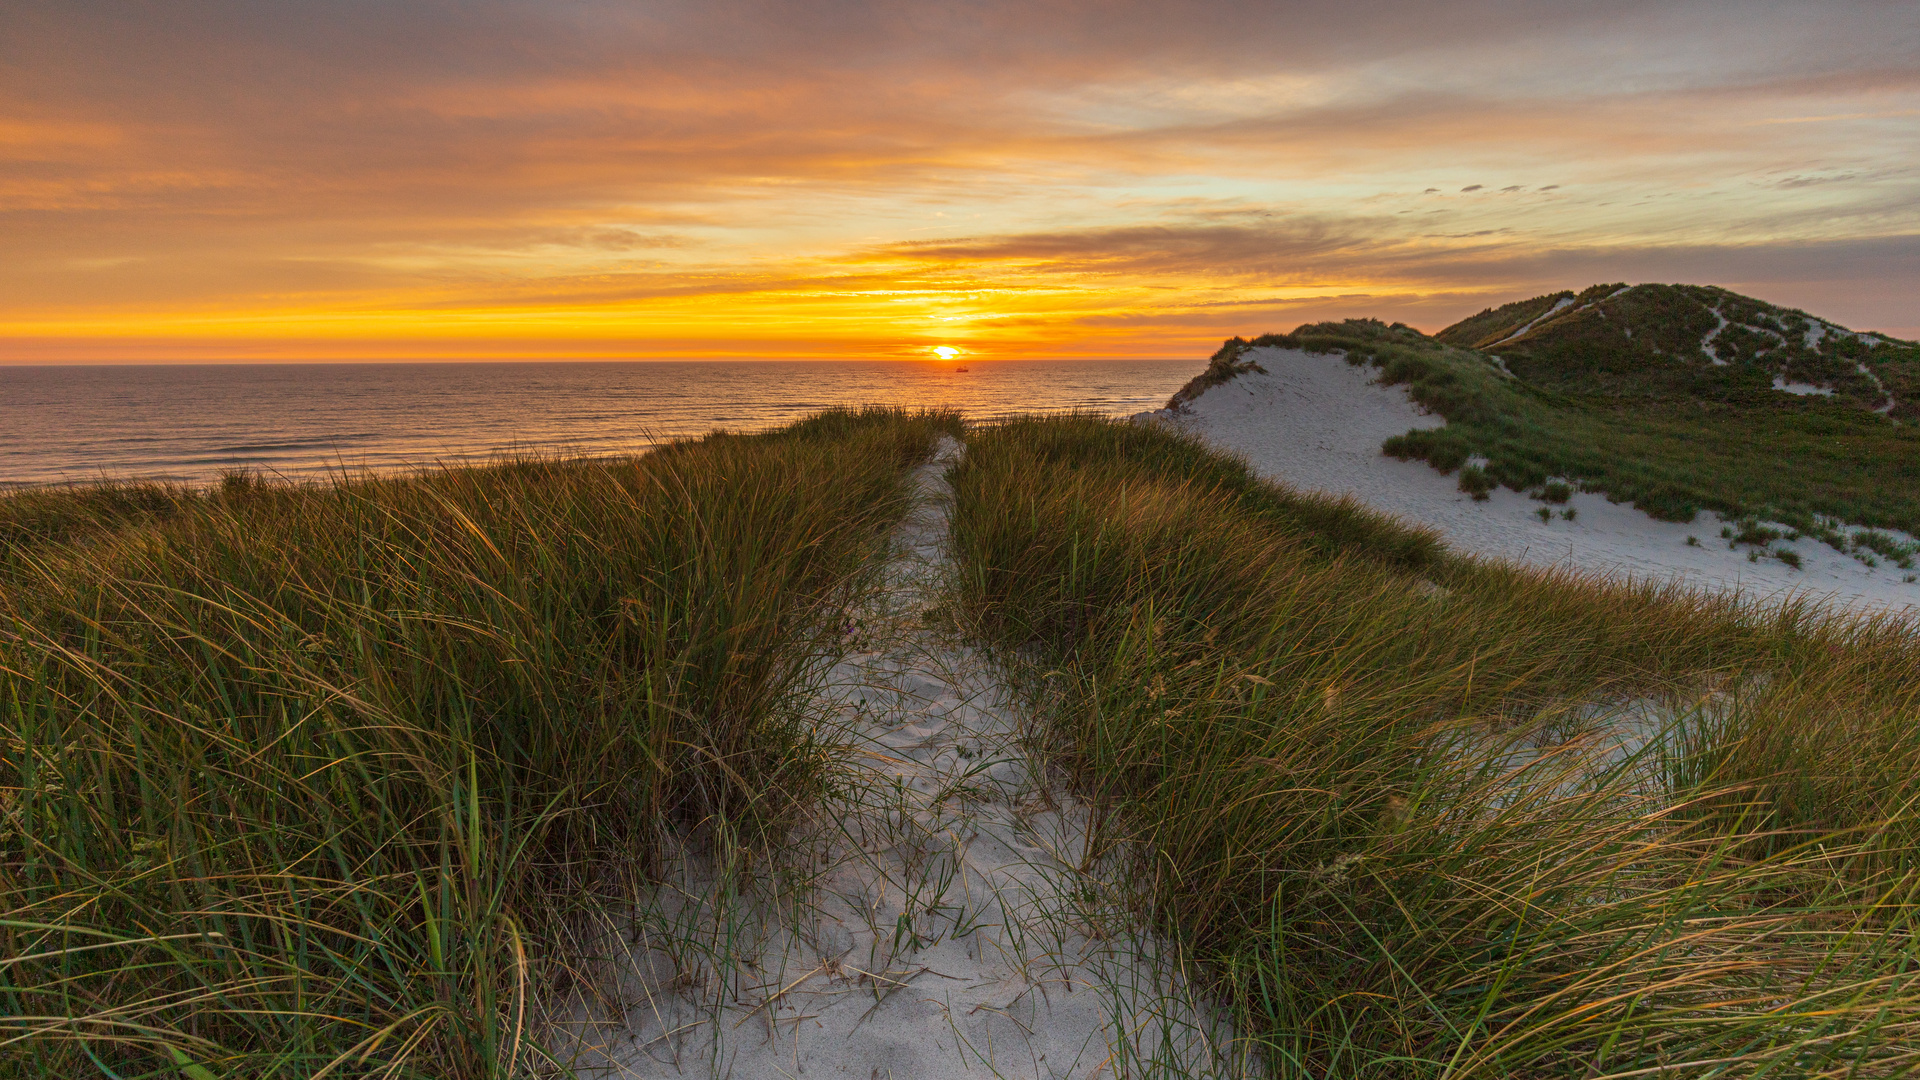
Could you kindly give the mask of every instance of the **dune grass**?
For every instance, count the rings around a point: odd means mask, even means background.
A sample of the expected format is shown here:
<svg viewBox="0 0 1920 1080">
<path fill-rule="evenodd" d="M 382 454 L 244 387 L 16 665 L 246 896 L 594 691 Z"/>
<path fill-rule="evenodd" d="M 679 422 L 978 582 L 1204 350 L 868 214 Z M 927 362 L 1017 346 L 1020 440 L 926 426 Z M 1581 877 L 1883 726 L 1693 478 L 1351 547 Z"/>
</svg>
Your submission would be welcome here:
<svg viewBox="0 0 1920 1080">
<path fill-rule="evenodd" d="M 623 461 L 536 459 L 296 487 L 236 476 L 210 491 L 125 484 L 23 492 L 0 500 L 0 1071 L 20 1076 L 509 1076 L 547 1069 L 542 1008 L 589 982 L 608 916 L 642 895 L 669 840 L 770 865 L 796 816 L 831 792 L 837 752 L 807 715 L 808 693 L 906 500 L 904 475 L 958 419 L 879 412 L 827 414 L 766 436 L 714 436 Z M 1920 751 L 1920 637 L 1910 625 L 1480 563 L 1361 505 L 1264 484 L 1242 464 L 1167 431 L 1077 416 L 975 429 L 955 478 L 956 611 L 1044 706 L 1043 749 L 1095 808 L 1095 852 L 1149 921 L 1199 960 L 1272 1075 L 1362 1077 L 1903 1075 L 1920 1063 L 1920 988 L 1912 983 Z M 1609 711 L 1637 736 L 1624 753 L 1603 753 Z"/>
<path fill-rule="evenodd" d="M 667 835 L 750 853 L 777 845 L 784 824 L 831 780 L 830 755 L 805 717 L 803 692 L 820 659 L 839 648 L 843 608 L 871 571 L 871 556 L 906 506 L 905 476 L 954 416 L 833 412 L 765 436 L 715 436 L 620 460 L 514 459 L 491 465 L 291 487 L 237 476 L 209 491 L 126 484 L 25 492 L 0 500 L 0 1074 L 53 1077 L 516 1076 L 544 1067 L 539 1010 L 584 964 L 582 918 L 634 897 Z"/>
<path fill-rule="evenodd" d="M 1428 537 L 1376 516 L 1347 514 L 1352 530 L 1339 545 L 1260 505 L 1329 505 L 1273 487 L 1258 496 L 1233 463 L 1173 471 L 1164 463 L 1208 456 L 1181 436 L 1082 417 L 1017 422 L 976 433 L 955 478 L 962 609 L 1044 706 L 1049 754 L 1094 805 L 1104 866 L 1124 875 L 1144 916 L 1200 959 L 1271 1074 L 1280 1077 L 1901 1076 L 1920 1063 L 1920 989 L 1913 980 L 1920 636 L 1910 624 L 1847 621 L 1805 606 L 1754 609 L 1729 598 L 1474 562 L 1440 553 Z M 1637 739 L 1607 753 L 1608 714 Z"/>
</svg>

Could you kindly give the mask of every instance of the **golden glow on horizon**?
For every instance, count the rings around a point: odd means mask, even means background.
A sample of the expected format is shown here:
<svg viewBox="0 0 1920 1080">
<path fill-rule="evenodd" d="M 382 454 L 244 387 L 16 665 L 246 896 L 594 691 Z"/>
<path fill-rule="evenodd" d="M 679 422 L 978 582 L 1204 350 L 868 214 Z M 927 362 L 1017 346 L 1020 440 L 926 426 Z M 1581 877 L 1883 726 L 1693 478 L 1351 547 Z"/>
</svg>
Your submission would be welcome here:
<svg viewBox="0 0 1920 1080">
<path fill-rule="evenodd" d="M 0 354 L 16 360 L 52 362 L 103 360 L 642 358 L 939 358 L 1163 357 L 1203 355 L 1218 344 L 1223 309 L 1238 327 L 1286 328 L 1341 304 L 1346 315 L 1374 314 L 1395 289 L 1354 280 L 1309 289 L 1190 274 L 1094 275 L 1066 282 L 1048 268 L 931 259 L 846 272 L 842 265 L 771 279 L 741 275 L 710 292 L 672 289 L 669 275 L 631 285 L 630 296 L 572 296 L 573 288 L 426 290 L 256 309 L 96 310 L 55 317 L 0 319 Z M 948 344 L 958 332 L 966 334 L 966 346 Z"/>
</svg>

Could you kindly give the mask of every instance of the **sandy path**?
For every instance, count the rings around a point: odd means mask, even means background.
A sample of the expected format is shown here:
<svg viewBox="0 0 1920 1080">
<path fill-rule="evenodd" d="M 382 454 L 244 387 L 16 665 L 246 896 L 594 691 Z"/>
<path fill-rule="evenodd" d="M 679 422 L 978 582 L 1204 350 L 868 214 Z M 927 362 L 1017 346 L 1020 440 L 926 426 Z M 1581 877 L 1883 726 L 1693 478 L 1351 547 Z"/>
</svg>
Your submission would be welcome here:
<svg viewBox="0 0 1920 1080">
<path fill-rule="evenodd" d="M 822 703 L 840 716 L 861 757 L 849 796 L 826 814 L 814 843 L 812 887 L 769 903 L 728 895 L 684 863 L 656 909 L 643 914 L 620 990 L 626 1015 L 599 1027 L 585 1064 L 620 1076 L 845 1077 L 858 1078 L 1199 1076 L 1232 1074 L 1213 1047 L 1228 1042 L 1162 950 L 1105 907 L 1098 883 L 1080 873 L 1085 810 L 1037 779 L 1024 751 L 1013 696 L 979 657 L 955 642 L 934 611 L 945 571 L 950 491 L 943 477 L 963 448 L 944 437 L 936 460 L 917 471 L 918 505 L 897 533 L 884 589 L 860 616 L 866 647 L 834 668 Z"/>
<path fill-rule="evenodd" d="M 1722 521 L 1706 512 L 1687 525 L 1662 522 L 1596 494 L 1577 493 L 1570 502 L 1577 519 L 1542 522 L 1536 515 L 1542 503 L 1503 488 L 1479 503 L 1457 489 L 1457 478 L 1440 474 L 1422 462 L 1398 462 L 1380 452 L 1383 440 L 1411 429 L 1443 426 L 1442 417 L 1425 414 L 1401 389 L 1372 383 L 1373 368 L 1349 366 L 1341 356 L 1268 348 L 1249 351 L 1244 358 L 1259 361 L 1268 374 L 1248 373 L 1206 391 L 1170 421 L 1224 449 L 1244 456 L 1259 474 L 1300 488 L 1352 494 L 1372 506 L 1435 529 L 1457 550 L 1545 566 L 1560 565 L 1638 577 L 1678 578 L 1697 586 L 1738 589 L 1771 600 L 1800 592 L 1862 609 L 1889 609 L 1920 613 L 1920 585 L 1902 580 L 1908 573 L 1886 563 L 1874 569 L 1811 538 L 1780 545 L 1801 555 L 1800 571 L 1771 558 L 1749 563 L 1746 548 L 1732 550 L 1720 536 Z"/>
</svg>

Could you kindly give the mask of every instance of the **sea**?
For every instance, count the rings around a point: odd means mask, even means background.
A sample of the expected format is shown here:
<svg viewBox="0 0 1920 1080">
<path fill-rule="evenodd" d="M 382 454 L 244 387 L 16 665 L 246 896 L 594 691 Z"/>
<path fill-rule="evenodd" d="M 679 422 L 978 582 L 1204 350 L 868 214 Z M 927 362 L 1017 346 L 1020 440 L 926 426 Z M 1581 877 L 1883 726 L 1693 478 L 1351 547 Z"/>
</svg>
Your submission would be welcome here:
<svg viewBox="0 0 1920 1080">
<path fill-rule="evenodd" d="M 722 430 L 748 432 L 769 429 L 830 407 L 875 405 L 958 410 L 977 420 L 1077 410 L 1119 416 L 1157 408 L 1205 363 L 1188 360 L 971 361 L 964 365 L 914 361 L 704 361 L 0 366 L 0 486 L 139 479 L 197 484 L 242 469 L 297 481 L 335 474 L 481 461 L 503 453 L 621 454 L 642 451 L 655 443 Z"/>
</svg>

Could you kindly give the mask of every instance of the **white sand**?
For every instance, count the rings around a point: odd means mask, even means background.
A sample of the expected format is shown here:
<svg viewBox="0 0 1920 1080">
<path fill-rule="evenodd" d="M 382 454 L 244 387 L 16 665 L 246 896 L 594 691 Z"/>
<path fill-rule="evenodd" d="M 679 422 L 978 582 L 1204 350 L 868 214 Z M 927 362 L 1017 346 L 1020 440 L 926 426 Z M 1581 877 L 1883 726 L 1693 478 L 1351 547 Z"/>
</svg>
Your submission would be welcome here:
<svg viewBox="0 0 1920 1080">
<path fill-rule="evenodd" d="M 1351 494 L 1374 507 L 1436 530 L 1455 550 L 1542 566 L 1564 566 L 1643 578 L 1679 578 L 1692 585 L 1736 589 L 1770 601 L 1801 593 L 1862 609 L 1889 609 L 1920 617 L 1920 585 L 1902 581 L 1906 573 L 1883 561 L 1877 570 L 1812 538 L 1773 546 L 1798 552 L 1804 567 L 1797 571 L 1773 558 L 1749 563 L 1746 547 L 1731 551 L 1715 514 L 1703 513 L 1690 525 L 1662 522 L 1596 494 L 1576 493 L 1568 505 L 1577 510 L 1576 520 L 1542 523 L 1535 513 L 1545 504 L 1503 488 L 1478 503 L 1457 489 L 1457 477 L 1442 475 L 1423 462 L 1397 462 L 1380 451 L 1383 440 L 1415 428 L 1438 428 L 1445 420 L 1423 412 L 1401 388 L 1375 385 L 1372 368 L 1349 366 L 1342 357 L 1268 348 L 1246 353 L 1269 373 L 1248 373 L 1206 391 L 1181 415 L 1154 414 L 1248 460 L 1258 474 L 1301 488 Z"/>
<path fill-rule="evenodd" d="M 1026 755 L 1014 698 L 981 659 L 956 643 L 932 613 L 947 562 L 948 469 L 962 449 L 944 438 L 940 457 L 916 475 L 923 500 L 898 533 L 886 587 L 860 615 L 866 648 L 833 668 L 820 703 L 859 752 L 846 798 L 824 808 L 813 844 L 813 887 L 751 901 L 722 895 L 694 859 L 680 861 L 615 972 L 620 1004 L 579 1027 L 584 1075 L 879 1078 L 1203 1076 L 1240 1074 L 1214 1049 L 1232 1042 L 1209 1010 L 1196 1003 L 1164 948 L 1133 929 L 1092 877 L 1079 874 L 1087 819 L 1084 808 L 1037 776 Z"/>
<path fill-rule="evenodd" d="M 1728 366 L 1730 362 L 1719 357 L 1713 348 L 1713 342 L 1730 324 L 1728 320 L 1716 306 L 1711 310 L 1717 321 L 1717 325 L 1703 336 L 1700 345 L 1702 351 L 1714 366 Z"/>
<path fill-rule="evenodd" d="M 1775 374 L 1772 385 L 1774 389 L 1799 396 L 1833 396 L 1835 392 L 1834 388 L 1805 383 L 1792 382 L 1788 381 L 1781 376 Z"/>
</svg>

